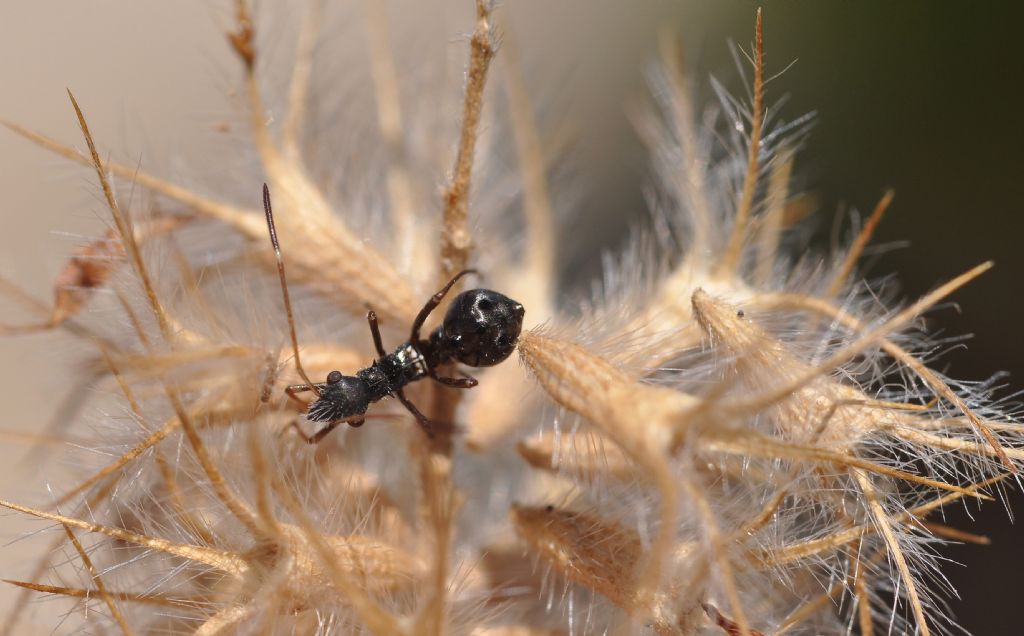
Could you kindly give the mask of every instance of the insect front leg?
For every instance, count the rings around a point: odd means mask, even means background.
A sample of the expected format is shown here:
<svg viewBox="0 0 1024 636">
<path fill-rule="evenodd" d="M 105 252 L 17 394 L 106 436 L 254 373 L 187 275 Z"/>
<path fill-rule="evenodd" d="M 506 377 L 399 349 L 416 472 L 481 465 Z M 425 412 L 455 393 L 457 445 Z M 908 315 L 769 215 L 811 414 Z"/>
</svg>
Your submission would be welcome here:
<svg viewBox="0 0 1024 636">
<path fill-rule="evenodd" d="M 375 347 L 378 354 L 379 358 L 384 358 L 387 354 L 383 346 L 377 315 L 372 309 L 369 309 L 367 315 L 367 319 Z"/>
<path fill-rule="evenodd" d="M 466 374 L 462 373 L 463 377 L 457 378 L 439 376 L 434 369 L 429 369 L 428 374 L 432 379 L 443 385 L 452 387 L 465 389 L 472 388 L 478 385 L 478 381 L 474 378 Z"/>
<path fill-rule="evenodd" d="M 300 393 L 314 391 L 319 395 L 325 386 L 322 382 L 315 385 L 299 384 L 286 386 L 284 390 L 288 397 L 305 407 L 309 404 L 297 396 Z"/>
<path fill-rule="evenodd" d="M 462 277 L 468 274 L 475 273 L 479 273 L 474 269 L 467 269 L 459 272 L 440 290 L 431 297 L 420 311 L 415 320 L 412 327 L 409 342 L 416 343 L 420 341 L 420 331 L 427 318 L 437 306 L 441 303 L 445 296 L 455 283 Z"/>
</svg>

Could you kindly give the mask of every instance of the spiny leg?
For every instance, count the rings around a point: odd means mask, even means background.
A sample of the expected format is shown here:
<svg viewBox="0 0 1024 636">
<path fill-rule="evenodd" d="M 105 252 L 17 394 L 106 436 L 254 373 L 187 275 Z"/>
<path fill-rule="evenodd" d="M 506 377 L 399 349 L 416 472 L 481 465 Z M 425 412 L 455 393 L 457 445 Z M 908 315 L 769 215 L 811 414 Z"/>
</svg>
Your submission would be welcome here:
<svg viewBox="0 0 1024 636">
<path fill-rule="evenodd" d="M 306 443 L 311 445 L 318 444 L 331 432 L 340 424 L 344 422 L 342 419 L 338 421 L 330 422 L 311 436 L 306 435 L 295 420 L 291 423 L 290 427 L 295 429 L 297 433 Z M 365 421 L 362 417 L 358 419 L 346 422 L 355 429 L 363 425 Z"/>
<path fill-rule="evenodd" d="M 305 434 L 302 430 L 297 421 L 292 421 L 290 425 L 301 438 L 308 444 L 317 444 L 341 422 L 335 422 L 329 423 L 311 436 Z"/>
<path fill-rule="evenodd" d="M 443 385 L 452 387 L 465 389 L 472 388 L 478 385 L 478 381 L 474 378 L 465 374 L 461 374 L 465 377 L 457 378 L 439 376 L 434 369 L 429 369 L 428 374 L 432 379 Z"/>
<path fill-rule="evenodd" d="M 301 378 L 305 381 L 307 389 L 316 393 L 319 398 L 320 391 L 307 375 L 301 364 L 292 307 L 291 305 L 282 253 L 278 242 L 271 205 L 269 189 L 265 182 L 263 188 L 263 201 L 266 219 L 271 240 L 274 249 L 281 288 L 288 322 L 296 369 Z"/>
<path fill-rule="evenodd" d="M 421 427 L 429 438 L 434 438 L 433 428 L 430 421 L 405 395 L 402 389 L 395 390 L 395 395 L 403 405 L 417 420 Z"/>
<path fill-rule="evenodd" d="M 299 398 L 297 394 L 310 391 L 315 391 L 319 397 L 320 393 L 320 389 L 316 385 L 310 384 L 297 384 L 285 387 L 285 393 L 293 400 L 305 407 L 309 407 L 308 403 Z"/>
<path fill-rule="evenodd" d="M 383 347 L 377 315 L 371 308 L 367 314 L 367 318 L 375 347 L 379 357 L 383 358 L 387 355 Z"/>
<path fill-rule="evenodd" d="M 415 320 L 412 327 L 411 332 L 410 342 L 414 344 L 419 342 L 420 330 L 423 324 L 432 311 L 440 304 L 444 297 L 455 283 L 462 277 L 471 273 L 479 273 L 474 269 L 466 269 L 459 272 L 440 290 L 431 297 L 420 311 Z"/>
</svg>

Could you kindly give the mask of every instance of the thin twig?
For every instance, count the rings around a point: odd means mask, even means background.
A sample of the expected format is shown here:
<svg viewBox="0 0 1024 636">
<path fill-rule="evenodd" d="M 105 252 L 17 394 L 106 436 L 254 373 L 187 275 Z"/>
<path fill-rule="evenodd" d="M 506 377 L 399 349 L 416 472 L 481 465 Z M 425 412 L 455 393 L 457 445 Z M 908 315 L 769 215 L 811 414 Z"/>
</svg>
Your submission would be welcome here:
<svg viewBox="0 0 1024 636">
<path fill-rule="evenodd" d="M 487 75 L 494 52 L 491 34 L 490 18 L 491 8 L 488 0 L 476 0 L 476 26 L 470 42 L 470 58 L 464 97 L 462 124 L 457 154 L 451 181 L 444 194 L 443 226 L 441 241 L 441 269 L 439 283 L 443 285 L 458 272 L 467 268 L 472 244 L 468 213 L 468 202 L 475 151 L 483 104 L 483 96 Z"/>
<path fill-rule="evenodd" d="M 750 216 L 759 175 L 759 157 L 764 114 L 763 97 L 764 80 L 763 73 L 764 62 L 763 49 L 763 10 L 759 7 L 756 14 L 753 101 L 751 113 L 751 131 L 749 140 L 747 166 L 743 184 L 729 241 L 718 267 L 718 274 L 726 277 L 735 273 L 746 237 L 747 224 Z"/>
<path fill-rule="evenodd" d="M 1007 453 L 993 433 L 991 427 L 981 420 L 956 393 L 933 371 L 907 351 L 886 338 L 882 338 L 878 341 L 880 347 L 897 361 L 909 368 L 928 385 L 931 390 L 954 405 L 969 421 L 974 429 L 982 436 L 1005 467 L 1013 473 L 1017 473 L 1017 468 L 1010 460 Z M 792 294 L 780 294 L 772 296 L 763 296 L 761 302 L 783 306 L 794 306 L 817 312 L 839 322 L 848 328 L 863 331 L 868 326 L 855 317 L 823 300 Z M 991 262 L 978 267 L 991 268 Z M 971 272 L 960 277 L 968 276 Z"/>
<path fill-rule="evenodd" d="M 301 161 L 300 137 L 303 130 L 313 64 L 313 56 L 323 18 L 324 0 L 312 0 L 309 4 L 298 36 L 286 111 L 281 130 L 281 143 L 284 154 L 290 161 Z"/>
<path fill-rule="evenodd" d="M 836 272 L 826 292 L 826 297 L 832 298 L 841 290 L 846 283 L 856 264 L 893 199 L 894 191 L 890 189 L 886 191 L 851 246 L 841 266 Z"/>
<path fill-rule="evenodd" d="M 66 523 L 62 525 L 68 537 L 79 554 L 82 561 L 89 573 L 93 582 L 96 586 L 100 596 L 108 607 L 112 615 L 125 636 L 133 636 L 133 632 L 127 622 L 111 595 L 108 591 L 100 575 L 88 554 L 72 530 Z"/>
<path fill-rule="evenodd" d="M 877 492 L 869 477 L 861 470 L 853 469 L 851 473 L 859 484 L 866 499 L 866 504 L 888 548 L 890 557 L 894 560 L 907 591 L 908 598 L 919 629 L 922 636 L 929 636 L 930 632 L 924 611 L 912 573 L 893 530 L 891 521 L 882 504 L 879 500 Z"/>
</svg>

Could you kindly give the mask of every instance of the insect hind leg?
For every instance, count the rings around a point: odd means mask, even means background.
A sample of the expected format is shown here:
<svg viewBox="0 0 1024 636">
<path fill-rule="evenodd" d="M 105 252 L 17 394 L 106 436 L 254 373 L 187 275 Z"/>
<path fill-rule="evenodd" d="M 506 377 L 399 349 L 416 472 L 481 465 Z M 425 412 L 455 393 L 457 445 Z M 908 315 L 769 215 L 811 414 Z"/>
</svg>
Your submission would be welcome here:
<svg viewBox="0 0 1024 636">
<path fill-rule="evenodd" d="M 421 427 L 429 438 L 433 438 L 434 436 L 432 423 L 429 418 L 418 409 L 405 395 L 403 390 L 399 389 L 394 392 L 398 399 L 403 405 L 414 416 Z"/>
<path fill-rule="evenodd" d="M 291 422 L 290 427 L 295 429 L 296 433 L 308 444 L 313 445 L 318 444 L 341 423 L 346 422 L 343 420 L 330 422 L 311 436 L 304 433 L 296 421 Z M 365 421 L 363 418 L 346 421 L 351 427 L 356 428 L 362 426 Z"/>
</svg>

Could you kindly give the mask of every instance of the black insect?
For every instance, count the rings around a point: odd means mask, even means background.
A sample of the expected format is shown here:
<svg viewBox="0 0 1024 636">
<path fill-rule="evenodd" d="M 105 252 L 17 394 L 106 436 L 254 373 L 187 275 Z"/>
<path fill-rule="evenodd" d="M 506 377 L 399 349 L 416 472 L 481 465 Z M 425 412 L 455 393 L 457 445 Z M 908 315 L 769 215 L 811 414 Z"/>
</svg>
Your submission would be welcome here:
<svg viewBox="0 0 1024 636">
<path fill-rule="evenodd" d="M 310 382 L 300 363 L 292 311 L 285 277 L 283 260 L 276 235 L 268 187 L 264 184 L 263 192 L 265 212 L 272 244 L 275 250 L 297 370 L 305 383 L 286 387 L 286 393 L 298 401 L 297 393 L 312 391 L 319 397 L 308 406 L 307 419 L 316 422 L 327 422 L 326 426 L 311 436 L 300 433 L 311 444 L 319 442 L 340 423 L 345 422 L 354 427 L 362 426 L 369 403 L 394 395 L 413 415 L 427 434 L 432 437 L 431 421 L 405 396 L 403 389 L 407 384 L 428 377 L 444 385 L 459 388 L 473 388 L 478 381 L 468 375 L 458 378 L 440 376 L 435 369 L 449 362 L 457 362 L 474 367 L 489 367 L 504 361 L 514 350 L 520 333 L 525 309 L 520 303 L 492 290 L 474 289 L 460 293 L 452 301 L 442 324 L 425 339 L 420 338 L 420 329 L 458 279 L 476 270 L 462 270 L 427 301 L 413 322 L 409 339 L 388 355 L 383 347 L 377 316 L 372 309 L 367 312 L 367 318 L 378 358 L 369 367 L 347 376 L 336 370 L 329 373 L 324 383 Z"/>
</svg>

